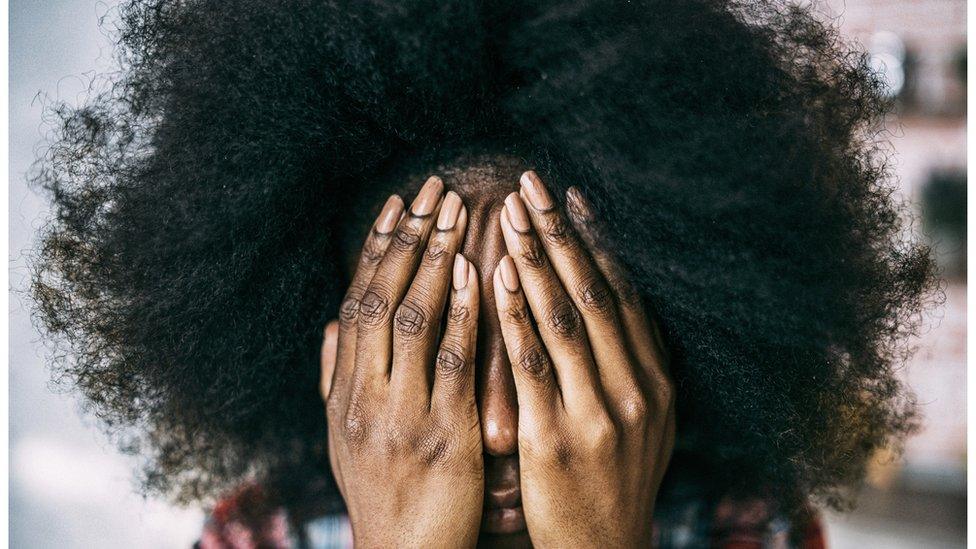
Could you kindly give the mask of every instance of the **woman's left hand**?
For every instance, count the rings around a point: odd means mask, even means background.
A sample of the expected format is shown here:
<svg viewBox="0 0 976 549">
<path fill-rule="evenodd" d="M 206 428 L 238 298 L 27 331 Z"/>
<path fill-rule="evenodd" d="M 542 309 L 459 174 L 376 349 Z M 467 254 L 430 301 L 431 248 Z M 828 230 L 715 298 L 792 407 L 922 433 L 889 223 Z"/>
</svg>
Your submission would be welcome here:
<svg viewBox="0 0 976 549">
<path fill-rule="evenodd" d="M 617 263 L 595 245 L 591 208 L 575 188 L 566 195 L 572 220 L 563 214 L 533 171 L 521 177 L 522 192 L 510 194 L 501 213 L 501 225 L 508 253 L 494 273 L 494 292 L 503 335 L 513 369 L 519 404 L 518 435 L 523 509 L 531 539 L 536 546 L 550 547 L 589 546 L 612 547 L 650 546 L 653 509 L 657 492 L 671 456 L 675 435 L 674 391 L 659 334 Z"/>
</svg>

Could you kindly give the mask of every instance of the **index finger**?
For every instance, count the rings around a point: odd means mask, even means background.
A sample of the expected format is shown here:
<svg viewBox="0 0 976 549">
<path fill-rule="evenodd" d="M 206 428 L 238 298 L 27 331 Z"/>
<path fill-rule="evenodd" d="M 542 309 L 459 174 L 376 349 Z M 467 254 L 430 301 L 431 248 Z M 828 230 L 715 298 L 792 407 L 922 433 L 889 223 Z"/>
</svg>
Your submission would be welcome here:
<svg viewBox="0 0 976 549">
<path fill-rule="evenodd" d="M 339 330 L 336 354 L 336 362 L 330 388 L 345 388 L 351 375 L 354 360 L 357 337 L 357 327 L 360 302 L 372 278 L 392 239 L 393 232 L 402 216 L 404 208 L 403 200 L 395 194 L 388 198 L 365 240 L 353 278 L 340 306 L 339 317 Z M 329 394 L 342 394 L 343 390 L 333 391 Z"/>
</svg>

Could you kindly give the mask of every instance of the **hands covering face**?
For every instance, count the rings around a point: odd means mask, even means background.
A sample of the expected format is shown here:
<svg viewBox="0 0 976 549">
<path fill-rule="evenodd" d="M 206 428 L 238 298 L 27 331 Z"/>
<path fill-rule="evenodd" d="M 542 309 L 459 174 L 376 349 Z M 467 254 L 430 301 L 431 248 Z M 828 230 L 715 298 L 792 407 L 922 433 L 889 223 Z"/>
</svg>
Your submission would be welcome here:
<svg viewBox="0 0 976 549">
<path fill-rule="evenodd" d="M 568 215 L 562 212 L 533 171 L 521 178 L 521 192 L 509 195 L 501 212 L 501 227 L 508 252 L 494 272 L 493 283 L 498 316 L 516 384 L 519 409 L 518 434 L 522 503 L 530 538 L 536 546 L 650 546 L 654 500 L 674 446 L 674 395 L 659 336 L 618 264 L 596 245 L 590 206 L 575 188 L 567 193 Z M 322 391 L 327 407 L 330 463 L 348 508 L 357 546 L 473 546 L 477 541 L 484 491 L 481 431 L 476 403 L 474 363 L 480 293 L 476 268 L 460 254 L 468 212 L 454 192 L 443 195 L 443 182 L 432 176 L 405 215 L 400 197 L 391 196 L 369 234 L 338 320 L 327 325 L 322 354 Z"/>
</svg>

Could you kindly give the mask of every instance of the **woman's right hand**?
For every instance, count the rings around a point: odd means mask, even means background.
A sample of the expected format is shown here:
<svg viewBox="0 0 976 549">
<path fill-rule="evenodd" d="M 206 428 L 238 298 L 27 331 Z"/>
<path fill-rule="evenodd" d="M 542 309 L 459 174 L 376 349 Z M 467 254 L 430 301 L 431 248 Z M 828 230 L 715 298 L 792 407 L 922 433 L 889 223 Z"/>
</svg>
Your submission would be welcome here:
<svg viewBox="0 0 976 549">
<path fill-rule="evenodd" d="M 481 520 L 484 484 L 481 434 L 475 397 L 474 365 L 479 297 L 477 271 L 458 251 L 462 245 L 468 214 L 455 192 L 442 197 L 443 183 L 437 177 L 430 177 L 405 215 L 402 201 L 394 194 L 387 202 L 368 236 L 355 275 L 340 310 L 340 319 L 326 326 L 322 355 L 322 394 L 326 403 L 331 467 L 347 506 L 356 546 L 368 547 L 408 547 L 475 546 Z M 443 339 L 438 337 L 449 292 L 451 301 Z"/>
</svg>

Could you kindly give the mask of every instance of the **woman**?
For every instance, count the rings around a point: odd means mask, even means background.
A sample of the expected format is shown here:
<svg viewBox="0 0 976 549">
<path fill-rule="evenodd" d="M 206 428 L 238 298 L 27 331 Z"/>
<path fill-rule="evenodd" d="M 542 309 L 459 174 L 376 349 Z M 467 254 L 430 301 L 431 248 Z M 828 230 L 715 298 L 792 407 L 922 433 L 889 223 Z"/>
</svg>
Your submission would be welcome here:
<svg viewBox="0 0 976 549">
<path fill-rule="evenodd" d="M 78 387 L 97 416 L 147 458 L 143 488 L 185 502 L 218 503 L 200 545 L 323 545 L 322 529 L 347 513 L 354 541 L 363 546 L 499 545 L 588 546 L 815 545 L 822 542 L 812 504 L 846 505 L 874 449 L 895 444 L 915 426 L 909 399 L 892 374 L 934 281 L 928 251 L 902 231 L 907 209 L 893 200 L 872 137 L 885 110 L 881 89 L 861 57 L 838 46 L 835 34 L 804 9 L 781 2 L 551 2 L 357 3 L 212 1 L 175 2 L 129 1 L 121 9 L 119 80 L 80 109 L 58 109 L 63 124 L 34 176 L 52 195 L 56 211 L 37 256 L 34 291 L 45 326 L 68 350 L 56 364 L 61 378 Z"/>
</svg>

